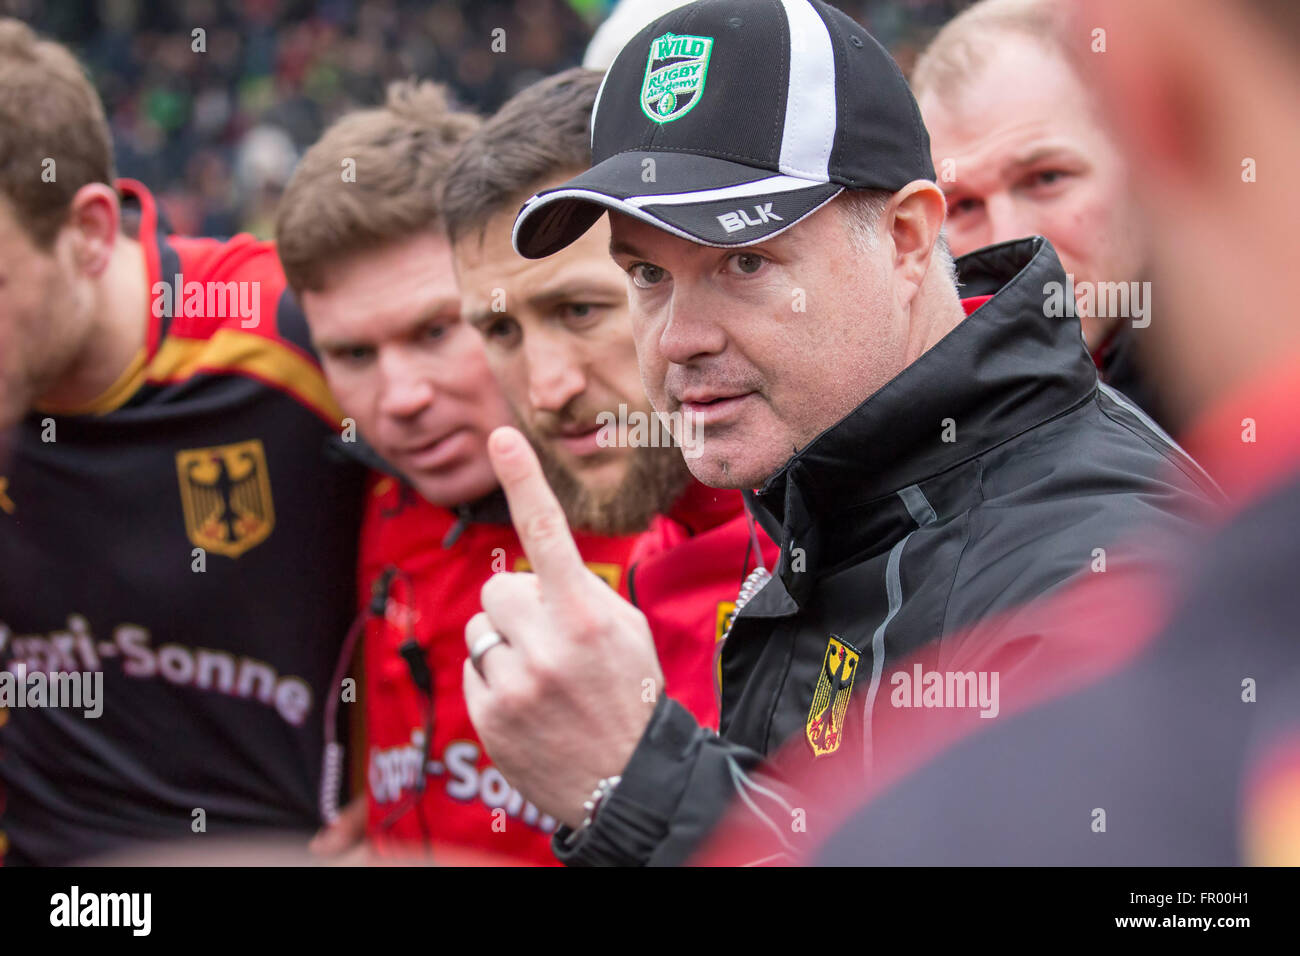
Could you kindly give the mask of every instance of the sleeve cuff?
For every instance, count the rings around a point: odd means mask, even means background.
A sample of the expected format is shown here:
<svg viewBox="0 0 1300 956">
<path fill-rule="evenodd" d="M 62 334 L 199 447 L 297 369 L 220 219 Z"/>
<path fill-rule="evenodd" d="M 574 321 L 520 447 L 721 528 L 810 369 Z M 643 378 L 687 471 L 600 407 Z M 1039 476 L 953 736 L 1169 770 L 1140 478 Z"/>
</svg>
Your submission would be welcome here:
<svg viewBox="0 0 1300 956">
<path fill-rule="evenodd" d="M 563 825 L 552 837 L 552 848 L 558 860 L 569 866 L 631 866 L 647 864 L 668 834 L 671 820 L 690 779 L 701 728 L 690 713 L 670 698 L 661 697 L 642 737 L 622 773 L 621 781 L 600 808 L 595 821 L 569 846 L 567 842 L 574 831 Z"/>
</svg>

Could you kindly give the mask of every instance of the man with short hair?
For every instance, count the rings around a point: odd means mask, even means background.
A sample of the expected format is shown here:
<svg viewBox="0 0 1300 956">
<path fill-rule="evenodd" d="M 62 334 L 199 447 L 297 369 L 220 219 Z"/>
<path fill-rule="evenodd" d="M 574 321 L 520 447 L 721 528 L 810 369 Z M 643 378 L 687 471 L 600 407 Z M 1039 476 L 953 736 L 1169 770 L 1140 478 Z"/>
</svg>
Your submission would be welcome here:
<svg viewBox="0 0 1300 956">
<path fill-rule="evenodd" d="M 0 694 L 0 853 L 7 863 L 61 864 L 155 840 L 212 841 L 237 834 L 316 829 L 325 701 L 338 691 L 329 682 L 353 611 L 350 596 L 363 471 L 325 455 L 327 441 L 343 427 L 270 244 L 242 235 L 226 241 L 172 236 L 144 185 L 114 178 L 110 134 L 97 95 L 71 53 L 14 20 L 0 19 L 0 667 L 28 680 L 71 674 L 102 682 L 102 713 L 94 719 L 68 708 L 19 706 Z"/>
<path fill-rule="evenodd" d="M 723 646 L 721 734 L 704 729 L 668 697 L 647 703 L 635 690 L 655 663 L 644 617 L 582 575 L 558 505 L 522 435 L 499 429 L 487 446 L 536 575 L 496 575 L 483 589 L 483 608 L 465 630 L 476 657 L 463 676 L 470 713 L 490 753 L 520 790 L 564 823 L 554 846 L 569 863 L 677 863 L 687 858 L 731 801 L 788 844 L 799 831 L 797 810 L 764 767 L 763 756 L 790 738 L 803 738 L 807 759 L 872 762 L 872 713 L 889 698 L 879 683 L 884 663 L 934 641 L 950 656 L 965 642 L 1016 641 L 1028 656 L 1051 632 L 1018 630 L 1013 610 L 1089 572 L 1096 547 L 1107 548 L 1111 574 L 1149 559 L 1120 540 L 1132 528 L 1177 533 L 1214 490 L 1197 466 L 1101 385 L 1075 322 L 1047 318 L 1043 290 L 1065 276 L 1048 242 L 1032 239 L 997 245 L 956 263 L 964 300 L 953 283 L 940 235 L 946 209 L 915 102 L 894 61 L 859 25 L 819 0 L 693 2 L 652 22 L 625 46 L 606 75 L 593 115 L 593 168 L 526 201 L 513 228 L 515 248 L 530 259 L 558 253 L 610 212 L 611 253 L 628 277 L 631 317 L 643 382 L 656 411 L 680 414 L 702 433 L 699 454 L 686 460 L 694 476 L 715 487 L 758 488 L 754 503 L 778 531 L 782 555 L 774 576 L 740 611 Z"/>
<path fill-rule="evenodd" d="M 1085 340 L 1103 379 L 1168 428 L 1177 422 L 1138 365 L 1138 345 L 1158 309 L 1163 322 L 1173 318 L 1151 301 L 1149 229 L 1130 187 L 1128 168 L 1069 52 L 1092 41 L 1087 32 L 1072 34 L 1066 21 L 1067 6 L 1058 0 L 980 0 L 949 21 L 935 36 L 917 62 L 910 80 L 931 137 L 931 150 L 948 206 L 945 229 L 955 254 L 962 255 L 988 245 L 1038 234 L 1050 240 L 1072 282 L 1062 294 L 1062 309 L 1077 309 Z"/>
<path fill-rule="evenodd" d="M 532 193 L 565 180 L 590 166 L 590 115 L 602 74 L 573 68 L 521 91 L 465 143 L 446 178 L 444 208 L 453 243 L 465 317 L 482 333 L 490 363 L 572 526 L 602 533 L 645 532 L 630 560 L 627 591 L 647 616 L 666 681 L 664 690 L 706 726 L 716 726 L 718 714 L 713 658 L 748 572 L 776 559 L 772 542 L 748 522 L 739 491 L 711 489 L 692 478 L 682 456 L 693 454 L 695 437 L 661 424 L 642 387 L 629 318 L 626 278 L 608 256 L 608 227 L 603 221 L 559 254 L 540 260 L 523 259 L 510 245 L 517 206 Z"/>
<path fill-rule="evenodd" d="M 348 813 L 315 844 L 323 851 L 346 847 L 364 831 L 380 855 L 409 855 L 449 846 L 483 851 L 504 859 L 553 864 L 548 838 L 556 823 L 524 799 L 486 758 L 468 721 L 460 685 L 465 621 L 476 611 L 478 590 L 494 572 L 520 569 L 523 557 L 486 455 L 487 436 L 511 418 L 508 407 L 487 365 L 481 338 L 462 318 L 450 244 L 444 234 L 440 182 L 459 147 L 479 125 L 477 118 L 449 108 L 443 88 L 429 82 L 392 84 L 383 106 L 346 114 L 305 153 L 279 205 L 276 233 L 285 274 L 302 303 L 329 385 L 354 429 L 343 434 L 341 447 L 378 469 L 369 486 L 362 530 L 358 606 L 365 617 L 364 674 L 366 792 L 364 825 Z M 584 558 L 611 588 L 626 594 L 630 536 L 586 534 L 577 538 Z"/>
</svg>

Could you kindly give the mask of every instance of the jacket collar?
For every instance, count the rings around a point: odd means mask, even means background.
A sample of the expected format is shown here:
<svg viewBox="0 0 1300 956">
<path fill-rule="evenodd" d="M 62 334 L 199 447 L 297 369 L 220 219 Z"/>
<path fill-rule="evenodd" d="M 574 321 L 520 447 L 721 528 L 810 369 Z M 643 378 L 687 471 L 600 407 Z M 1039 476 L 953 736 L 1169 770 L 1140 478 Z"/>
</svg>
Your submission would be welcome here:
<svg viewBox="0 0 1300 956">
<path fill-rule="evenodd" d="M 1065 274 L 1051 245 L 1040 236 L 987 247 L 956 261 L 963 296 L 993 296 L 908 367 L 799 452 L 754 495 L 754 501 L 782 525 L 780 575 L 796 600 L 809 590 L 818 573 L 853 554 L 886 547 L 902 533 L 918 526 L 906 501 L 894 501 L 898 534 L 857 512 L 850 520 L 846 512 L 880 499 L 895 498 L 900 491 L 950 469 L 1079 404 L 1097 389 L 1097 371 L 1084 345 L 1078 319 L 1048 318 L 1044 306 L 1050 282 L 1065 283 Z M 790 575 L 790 548 L 813 546 L 803 554 L 805 574 Z M 944 435 L 946 419 L 952 419 L 948 436 Z"/>
</svg>

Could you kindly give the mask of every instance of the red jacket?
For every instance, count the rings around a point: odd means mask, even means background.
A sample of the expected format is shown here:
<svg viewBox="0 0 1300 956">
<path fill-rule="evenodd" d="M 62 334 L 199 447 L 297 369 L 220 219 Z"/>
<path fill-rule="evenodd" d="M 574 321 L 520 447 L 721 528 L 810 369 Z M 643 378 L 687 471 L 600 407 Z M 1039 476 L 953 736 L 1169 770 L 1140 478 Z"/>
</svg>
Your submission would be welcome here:
<svg viewBox="0 0 1300 956">
<path fill-rule="evenodd" d="M 628 588 L 631 600 L 646 616 L 654 635 L 665 680 L 665 693 L 687 708 L 702 725 L 717 730 L 720 706 L 719 645 L 734 611 L 736 598 L 748 572 L 756 566 L 741 492 L 715 489 L 693 481 L 668 514 L 657 516 L 632 551 Z M 774 568 L 779 549 L 761 529 L 755 529 L 767 569 Z M 707 681 L 697 678 L 704 671 L 710 675 Z"/>
<path fill-rule="evenodd" d="M 499 495 L 480 505 L 472 516 L 431 505 L 390 478 L 376 478 L 368 495 L 361 547 L 359 591 L 362 607 L 370 605 L 373 584 L 390 565 L 405 572 L 391 582 L 386 617 L 368 622 L 365 641 L 368 834 L 375 849 L 383 855 L 416 854 L 431 845 L 467 847 L 526 862 L 554 864 L 549 836 L 557 824 L 513 790 L 483 752 L 464 706 L 461 678 L 466 653 L 463 632 L 468 619 L 480 609 L 479 590 L 494 571 L 522 569 L 525 560 Z M 667 691 L 706 724 L 718 724 L 713 660 L 716 642 L 747 569 L 749 537 L 739 493 L 692 486 L 668 516 L 660 516 L 641 536 L 613 538 L 582 534 L 574 535 L 588 566 L 646 612 L 659 651 Z M 432 677 L 435 717 L 423 794 L 417 799 L 414 790 L 424 749 L 427 706 L 399 649 L 409 631 L 426 653 Z M 776 549 L 762 538 L 770 566 Z M 415 591 L 413 618 L 407 613 Z"/>
<path fill-rule="evenodd" d="M 361 606 L 369 606 L 374 582 L 392 565 L 405 573 L 392 582 L 385 616 L 368 621 L 364 648 L 368 814 L 368 834 L 375 849 L 383 855 L 411 854 L 437 843 L 476 848 L 529 862 L 555 863 L 549 849 L 549 834 L 557 825 L 511 788 L 482 750 L 463 700 L 464 627 L 480 607 L 480 588 L 493 572 L 518 569 L 525 559 L 499 494 L 473 510 L 437 508 L 389 477 L 373 481 L 362 527 L 359 587 Z M 626 561 L 635 537 L 609 538 L 578 534 L 577 544 L 589 567 L 624 594 Z M 432 677 L 434 712 L 432 743 L 428 750 L 424 794 L 415 798 L 428 716 L 425 698 L 398 648 L 410 635 L 424 651 Z"/>
</svg>

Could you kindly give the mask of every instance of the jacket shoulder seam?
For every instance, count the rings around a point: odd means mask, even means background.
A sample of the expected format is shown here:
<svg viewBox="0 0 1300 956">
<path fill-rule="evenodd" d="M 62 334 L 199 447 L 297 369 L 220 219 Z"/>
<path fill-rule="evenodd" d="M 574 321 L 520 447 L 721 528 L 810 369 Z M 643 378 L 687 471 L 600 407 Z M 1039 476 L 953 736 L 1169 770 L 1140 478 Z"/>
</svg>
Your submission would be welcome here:
<svg viewBox="0 0 1300 956">
<path fill-rule="evenodd" d="M 1188 467 L 1187 463 L 1177 451 L 1168 447 L 1155 436 L 1151 435 L 1146 428 L 1139 428 L 1113 413 L 1113 409 L 1108 409 L 1102 400 L 1103 392 L 1098 388 L 1094 401 L 1101 414 L 1147 444 L 1161 459 L 1175 466 L 1192 484 L 1201 493 L 1211 497 L 1215 496 L 1215 490 L 1204 488 L 1204 477 Z"/>
</svg>

